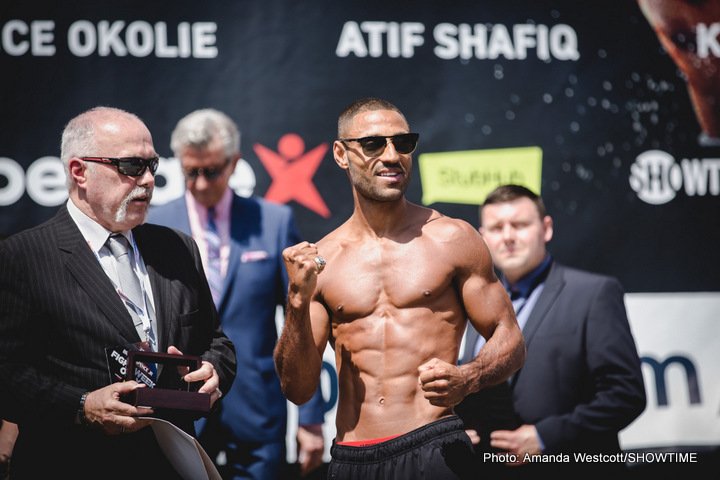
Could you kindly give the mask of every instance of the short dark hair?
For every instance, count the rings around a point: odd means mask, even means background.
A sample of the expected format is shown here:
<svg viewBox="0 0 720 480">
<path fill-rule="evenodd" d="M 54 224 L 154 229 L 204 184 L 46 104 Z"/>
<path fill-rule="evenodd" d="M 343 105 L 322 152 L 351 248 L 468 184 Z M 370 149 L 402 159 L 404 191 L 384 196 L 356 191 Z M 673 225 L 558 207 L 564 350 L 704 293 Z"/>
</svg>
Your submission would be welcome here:
<svg viewBox="0 0 720 480">
<path fill-rule="evenodd" d="M 489 193 L 480 208 L 480 222 L 482 222 L 482 210 L 485 206 L 494 204 L 510 202 L 520 198 L 528 198 L 534 203 L 541 219 L 547 215 L 545 206 L 541 197 L 525 186 L 514 184 L 505 184 L 497 187 Z"/>
<path fill-rule="evenodd" d="M 375 97 L 365 97 L 354 101 L 349 105 L 343 109 L 338 118 L 338 138 L 342 138 L 346 135 L 347 125 L 357 114 L 364 111 L 381 110 L 391 110 L 400 114 L 407 123 L 404 115 L 397 106 L 386 100 Z"/>
</svg>

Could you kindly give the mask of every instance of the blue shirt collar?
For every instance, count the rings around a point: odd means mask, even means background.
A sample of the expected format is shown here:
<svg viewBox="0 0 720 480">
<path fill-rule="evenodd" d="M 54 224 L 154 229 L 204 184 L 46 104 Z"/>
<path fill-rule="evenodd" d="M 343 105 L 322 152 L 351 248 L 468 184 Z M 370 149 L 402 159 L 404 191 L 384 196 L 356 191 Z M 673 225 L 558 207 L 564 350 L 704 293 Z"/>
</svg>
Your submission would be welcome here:
<svg viewBox="0 0 720 480">
<path fill-rule="evenodd" d="M 510 285 L 506 278 L 502 277 L 502 282 L 508 292 L 514 292 L 515 296 L 511 293 L 511 298 L 527 298 L 535 287 L 544 281 L 546 277 L 553 260 L 551 255 L 547 254 L 541 263 L 534 269 L 521 279 L 515 285 Z"/>
</svg>

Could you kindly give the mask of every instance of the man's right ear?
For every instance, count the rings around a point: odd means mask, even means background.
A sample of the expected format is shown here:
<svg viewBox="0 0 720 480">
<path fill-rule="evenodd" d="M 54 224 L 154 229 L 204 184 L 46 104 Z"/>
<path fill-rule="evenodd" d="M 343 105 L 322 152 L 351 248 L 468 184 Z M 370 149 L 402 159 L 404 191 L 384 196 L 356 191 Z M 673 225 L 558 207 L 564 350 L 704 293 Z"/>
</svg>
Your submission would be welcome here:
<svg viewBox="0 0 720 480">
<path fill-rule="evenodd" d="M 73 183 L 80 185 L 84 184 L 87 180 L 87 165 L 81 159 L 74 157 L 69 159 L 68 164 L 68 171 Z"/>
<path fill-rule="evenodd" d="M 340 168 L 347 170 L 348 168 L 348 162 L 346 154 L 347 150 L 342 142 L 337 139 L 333 144 L 333 153 L 335 161 Z"/>
</svg>

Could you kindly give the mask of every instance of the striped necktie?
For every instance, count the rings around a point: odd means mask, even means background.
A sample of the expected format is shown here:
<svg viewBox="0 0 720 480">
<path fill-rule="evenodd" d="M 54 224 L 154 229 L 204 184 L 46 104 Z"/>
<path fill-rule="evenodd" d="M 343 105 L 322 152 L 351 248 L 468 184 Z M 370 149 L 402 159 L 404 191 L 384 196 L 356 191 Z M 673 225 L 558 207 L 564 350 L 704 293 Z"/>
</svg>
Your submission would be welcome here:
<svg viewBox="0 0 720 480">
<path fill-rule="evenodd" d="M 207 271 L 206 273 L 212 296 L 216 307 L 219 308 L 223 287 L 224 280 L 222 275 L 220 249 L 221 251 L 221 241 L 215 220 L 215 210 L 213 206 L 208 209 L 208 220 L 205 238 L 207 245 Z"/>
<path fill-rule="evenodd" d="M 122 294 L 125 305 L 132 318 L 136 329 L 141 339 L 147 340 L 152 343 L 154 349 L 155 341 L 155 337 L 151 326 L 148 325 L 147 332 L 140 315 L 146 305 L 143 291 L 140 284 L 140 281 L 133 268 L 131 256 L 129 254 L 131 247 L 126 237 L 120 234 L 111 234 L 106 242 L 106 246 L 116 260 L 116 269 L 118 276 L 119 284 L 119 289 Z"/>
<path fill-rule="evenodd" d="M 142 292 L 139 280 L 133 269 L 129 253 L 130 247 L 127 238 L 120 234 L 111 234 L 106 243 L 108 248 L 117 261 L 117 270 L 121 291 L 131 302 L 137 306 L 142 306 Z"/>
</svg>

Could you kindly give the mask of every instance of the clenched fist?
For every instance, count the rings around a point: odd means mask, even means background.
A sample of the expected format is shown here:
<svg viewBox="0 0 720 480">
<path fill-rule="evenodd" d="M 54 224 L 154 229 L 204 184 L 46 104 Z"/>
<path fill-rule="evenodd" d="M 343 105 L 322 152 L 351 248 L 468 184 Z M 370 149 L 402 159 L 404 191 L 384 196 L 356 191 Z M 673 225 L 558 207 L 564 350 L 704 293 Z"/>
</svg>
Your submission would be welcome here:
<svg viewBox="0 0 720 480">
<path fill-rule="evenodd" d="M 319 255 L 316 244 L 305 241 L 287 248 L 283 252 L 283 257 L 288 274 L 289 282 L 289 301 L 303 303 L 309 301 L 316 288 L 318 276 L 325 267 L 326 263 L 323 257 Z"/>
<path fill-rule="evenodd" d="M 436 358 L 434 358 L 418 367 L 419 377 L 419 384 L 424 392 L 424 396 L 434 406 L 453 407 L 462 401 L 467 394 L 467 380 L 461 369 L 457 366 Z"/>
</svg>

